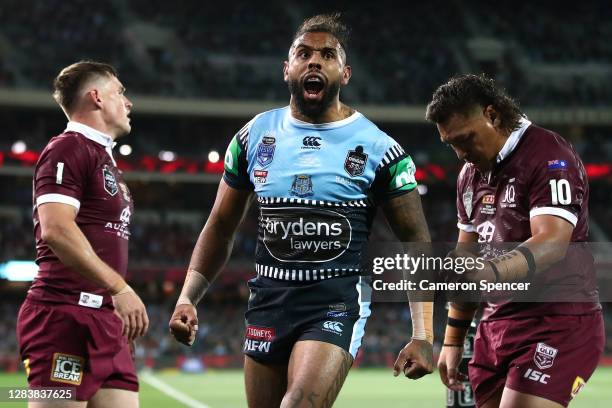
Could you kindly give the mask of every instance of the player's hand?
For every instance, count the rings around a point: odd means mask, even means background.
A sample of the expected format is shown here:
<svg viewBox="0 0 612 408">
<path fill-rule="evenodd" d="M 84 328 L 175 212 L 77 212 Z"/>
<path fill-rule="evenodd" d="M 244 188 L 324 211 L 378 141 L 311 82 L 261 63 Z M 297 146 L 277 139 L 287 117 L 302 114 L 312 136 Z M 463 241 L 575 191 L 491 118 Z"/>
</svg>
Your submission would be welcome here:
<svg viewBox="0 0 612 408">
<path fill-rule="evenodd" d="M 433 356 L 432 345 L 428 342 L 424 340 L 420 340 L 412 339 L 399 353 L 394 365 L 393 375 L 398 376 L 403 370 L 404 375 L 409 378 L 415 380 L 433 372 Z"/>
<path fill-rule="evenodd" d="M 143 336 L 146 332 L 149 326 L 149 321 L 145 306 L 137 294 L 130 288 L 128 290 L 112 296 L 112 298 L 116 314 L 122 319 L 122 334 L 126 336 L 131 341 L 140 336 Z"/>
<path fill-rule="evenodd" d="M 191 346 L 194 342 L 198 327 L 197 310 L 192 304 L 181 304 L 177 305 L 171 318 L 169 324 L 170 331 L 176 340 L 186 345 Z"/>
<path fill-rule="evenodd" d="M 454 391 L 459 391 L 464 389 L 463 381 L 468 379 L 467 375 L 458 371 L 458 368 L 462 359 L 463 347 L 453 347 L 443 346 L 438 361 L 438 368 L 440 377 L 445 386 Z"/>
</svg>

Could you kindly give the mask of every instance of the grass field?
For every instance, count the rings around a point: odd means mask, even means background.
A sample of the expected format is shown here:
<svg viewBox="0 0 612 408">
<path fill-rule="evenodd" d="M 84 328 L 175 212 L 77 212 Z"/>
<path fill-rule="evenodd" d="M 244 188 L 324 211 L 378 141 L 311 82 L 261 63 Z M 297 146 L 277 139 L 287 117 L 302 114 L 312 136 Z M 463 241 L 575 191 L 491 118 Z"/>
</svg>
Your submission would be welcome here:
<svg viewBox="0 0 612 408">
<path fill-rule="evenodd" d="M 176 372 L 163 372 L 141 373 L 141 408 L 230 408 L 246 406 L 243 385 L 242 372 L 238 370 L 224 370 L 222 371 L 210 371 L 204 374 L 184 374 Z M 359 369 L 351 371 L 334 407 L 339 408 L 363 408 L 367 407 L 386 408 L 404 408 L 408 407 L 429 408 L 445 407 L 445 391 L 438 378 L 436 373 L 418 381 L 411 381 L 404 378 L 394 378 L 390 370 L 378 369 Z M 612 406 L 612 367 L 600 367 L 571 405 L 572 408 L 608 408 Z M 0 374 L 0 387 L 25 386 L 24 375 L 14 374 Z M 26 404 L 0 402 L 0 408 L 22 407 Z"/>
</svg>

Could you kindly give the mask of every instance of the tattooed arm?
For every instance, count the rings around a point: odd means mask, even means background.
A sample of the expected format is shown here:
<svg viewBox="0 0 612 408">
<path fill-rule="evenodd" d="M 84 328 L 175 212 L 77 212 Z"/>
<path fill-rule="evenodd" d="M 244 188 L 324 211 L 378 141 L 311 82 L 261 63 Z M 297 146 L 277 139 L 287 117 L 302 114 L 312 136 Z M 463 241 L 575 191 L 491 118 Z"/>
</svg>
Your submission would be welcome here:
<svg viewBox="0 0 612 408">
<path fill-rule="evenodd" d="M 417 379 L 433 371 L 433 356 L 432 352 L 433 334 L 433 294 L 429 293 L 409 292 L 409 296 L 413 328 L 412 340 L 401 350 L 394 365 L 394 375 L 397 376 L 401 370 L 408 378 Z M 403 242 L 416 242 L 421 243 L 419 249 L 427 255 L 431 252 L 430 245 L 431 240 L 424 215 L 418 190 L 414 189 L 410 193 L 391 199 L 383 204 L 383 210 L 396 236 Z M 429 271 L 422 271 L 420 277 L 422 280 L 427 278 L 423 274 Z"/>
</svg>

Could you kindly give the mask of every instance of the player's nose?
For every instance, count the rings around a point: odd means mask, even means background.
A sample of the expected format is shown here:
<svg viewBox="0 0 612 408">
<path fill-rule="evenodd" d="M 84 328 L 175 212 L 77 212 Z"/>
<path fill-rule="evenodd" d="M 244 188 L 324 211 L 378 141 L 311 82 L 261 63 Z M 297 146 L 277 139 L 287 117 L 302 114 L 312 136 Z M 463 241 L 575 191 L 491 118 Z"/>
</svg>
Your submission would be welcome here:
<svg viewBox="0 0 612 408">
<path fill-rule="evenodd" d="M 316 69 L 320 70 L 322 66 L 321 63 L 321 57 L 319 53 L 317 52 L 313 52 L 310 57 L 308 65 L 309 70 L 310 69 Z"/>
</svg>

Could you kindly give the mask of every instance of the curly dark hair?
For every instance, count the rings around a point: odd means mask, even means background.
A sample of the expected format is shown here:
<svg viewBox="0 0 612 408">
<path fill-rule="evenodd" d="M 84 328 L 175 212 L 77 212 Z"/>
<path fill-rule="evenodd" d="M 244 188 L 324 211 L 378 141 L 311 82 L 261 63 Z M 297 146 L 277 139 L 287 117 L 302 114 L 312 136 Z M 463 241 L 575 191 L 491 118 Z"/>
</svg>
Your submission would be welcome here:
<svg viewBox="0 0 612 408">
<path fill-rule="evenodd" d="M 350 33 L 349 29 L 341 20 L 342 15 L 338 12 L 334 12 L 329 14 L 319 14 L 304 20 L 297 30 L 293 38 L 293 41 L 305 33 L 310 32 L 324 32 L 332 34 L 337 39 L 345 53 L 346 54 Z"/>
<path fill-rule="evenodd" d="M 490 105 L 499 113 L 502 128 L 510 132 L 516 130 L 520 125 L 520 120 L 525 116 L 520 109 L 518 103 L 506 94 L 505 90 L 497 86 L 494 80 L 483 74 L 479 75 L 467 74 L 453 77 L 446 83 L 438 87 L 434 93 L 431 101 L 427 106 L 425 118 L 429 121 L 436 123 L 444 123 L 454 114 L 468 115 L 477 107 L 486 107 Z"/>
<path fill-rule="evenodd" d="M 66 113 L 71 113 L 75 106 L 79 92 L 84 84 L 91 79 L 95 77 L 106 76 L 113 76 L 117 77 L 117 71 L 110 65 L 105 63 L 83 60 L 63 68 L 54 80 L 53 84 L 54 90 L 53 97 L 64 110 Z"/>
</svg>

